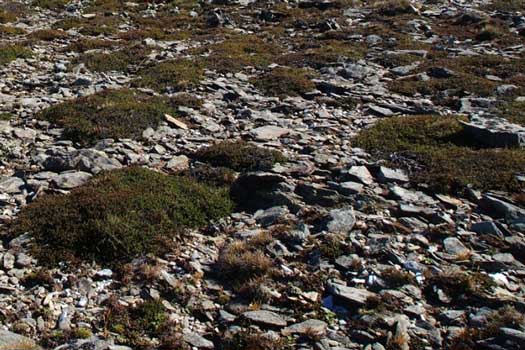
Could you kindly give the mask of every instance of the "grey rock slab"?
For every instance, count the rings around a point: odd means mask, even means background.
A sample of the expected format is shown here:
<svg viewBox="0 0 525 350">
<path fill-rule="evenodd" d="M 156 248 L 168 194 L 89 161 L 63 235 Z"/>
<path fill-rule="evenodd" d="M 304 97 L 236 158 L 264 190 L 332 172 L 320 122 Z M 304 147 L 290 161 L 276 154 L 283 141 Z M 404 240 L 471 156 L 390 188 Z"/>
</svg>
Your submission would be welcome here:
<svg viewBox="0 0 525 350">
<path fill-rule="evenodd" d="M 504 235 L 501 231 L 493 221 L 485 221 L 481 222 L 475 223 L 471 226 L 471 231 L 475 232 L 479 234 L 491 234 L 496 235 L 501 237 Z"/>
<path fill-rule="evenodd" d="M 373 69 L 365 65 L 359 64 L 348 64 L 341 70 L 340 75 L 347 79 L 361 80 L 365 78 L 367 76 L 374 73 Z"/>
<path fill-rule="evenodd" d="M 444 239 L 443 243 L 445 251 L 449 254 L 458 256 L 459 255 L 469 254 L 470 250 L 464 246 L 464 245 L 458 238 L 454 237 L 449 237 L 445 239 Z"/>
<path fill-rule="evenodd" d="M 175 156 L 168 161 L 165 166 L 165 168 L 166 168 L 173 171 L 177 171 L 186 170 L 189 166 L 189 159 L 188 157 L 184 155 L 179 155 L 181 156 Z"/>
<path fill-rule="evenodd" d="M 258 223 L 264 227 L 270 226 L 282 220 L 285 216 L 289 214 L 288 208 L 284 206 L 277 206 L 273 207 L 263 210 L 259 210 L 255 213 L 253 217 Z"/>
<path fill-rule="evenodd" d="M 86 183 L 92 176 L 90 173 L 84 172 L 66 172 L 68 173 L 63 173 L 53 178 L 52 181 L 56 187 L 63 189 L 72 189 L 76 187 L 80 186 Z"/>
<path fill-rule="evenodd" d="M 395 334 L 396 344 L 399 350 L 410 350 L 410 336 L 408 330 L 410 323 L 407 316 L 401 315 L 396 317 L 396 327 Z"/>
<path fill-rule="evenodd" d="M 394 115 L 394 112 L 391 110 L 387 108 L 382 107 L 375 105 L 370 105 L 369 108 L 370 112 L 378 116 L 383 117 L 390 117 Z"/>
<path fill-rule="evenodd" d="M 475 116 L 471 118 L 469 122 L 462 122 L 465 131 L 478 141 L 490 147 L 508 147 L 525 146 L 525 128 L 517 124 L 510 123 L 506 119 L 493 117 L 489 118 Z"/>
<path fill-rule="evenodd" d="M 373 177 L 367 168 L 368 167 L 362 166 L 353 166 L 348 170 L 347 175 L 351 180 L 355 180 L 360 182 L 366 185 L 370 185 L 374 183 L 374 181 Z"/>
<path fill-rule="evenodd" d="M 424 217 L 429 217 L 433 216 L 436 212 L 436 210 L 435 209 L 424 206 L 409 204 L 403 204 L 403 203 L 399 205 L 399 211 L 401 215 L 411 216 L 416 215 L 420 215 Z"/>
<path fill-rule="evenodd" d="M 24 128 L 14 128 L 13 131 L 13 135 L 18 138 L 27 141 L 31 141 L 35 139 L 37 133 L 35 130 Z"/>
<path fill-rule="evenodd" d="M 430 205 L 438 203 L 433 198 L 423 193 L 424 192 L 409 190 L 395 185 L 390 187 L 391 194 L 396 198 L 407 202 L 422 203 Z"/>
<path fill-rule="evenodd" d="M 365 289 L 351 287 L 329 281 L 327 287 L 329 292 L 333 295 L 342 299 L 347 302 L 358 306 L 362 306 L 366 304 L 368 298 L 376 296 L 376 294 Z"/>
<path fill-rule="evenodd" d="M 343 208 L 339 209 L 334 209 L 329 212 L 326 221 L 326 225 L 325 229 L 330 232 L 336 233 L 343 232 L 347 232 L 351 231 L 355 224 L 356 220 L 353 208 Z"/>
<path fill-rule="evenodd" d="M 336 188 L 336 190 L 342 194 L 347 196 L 350 195 L 362 193 L 365 187 L 361 184 L 356 182 L 347 181 L 349 182 L 343 182 L 339 184 Z"/>
<path fill-rule="evenodd" d="M 18 334 L 3 330 L 0 330 L 0 350 L 37 350 L 41 348 L 36 345 L 34 341 L 24 336 L 18 335 Z"/>
<path fill-rule="evenodd" d="M 525 220 L 525 210 L 515 205 L 497 197 L 489 194 L 486 194 L 482 196 L 480 204 L 485 212 L 492 217 L 501 218 L 505 218 L 509 222 L 516 220 Z"/>
<path fill-rule="evenodd" d="M 525 346 L 525 332 L 516 329 L 504 327 L 503 327 L 499 329 L 501 330 L 503 336 L 507 337 L 507 339 L 517 342 L 521 346 Z"/>
<path fill-rule="evenodd" d="M 359 266 L 360 262 L 360 258 L 357 254 L 353 254 L 351 255 L 343 255 L 338 257 L 335 261 L 335 265 L 339 268 L 345 270 L 352 270 L 355 266 Z"/>
<path fill-rule="evenodd" d="M 255 139 L 264 141 L 273 140 L 277 139 L 290 133 L 290 129 L 270 125 L 259 127 L 251 130 L 250 133 Z"/>
<path fill-rule="evenodd" d="M 183 335 L 183 340 L 192 346 L 197 348 L 204 349 L 213 349 L 215 344 L 211 341 L 196 333 L 192 332 L 193 333 L 187 333 Z"/>
<path fill-rule="evenodd" d="M 17 193 L 21 192 L 21 188 L 24 186 L 25 182 L 21 178 L 15 177 L 9 177 L 5 178 L 0 178 L 0 193 L 6 193 L 10 194 Z"/>
<path fill-rule="evenodd" d="M 286 320 L 280 315 L 274 312 L 265 310 L 259 310 L 255 311 L 249 311 L 242 314 L 245 318 L 256 323 L 257 323 L 269 326 L 282 327 L 286 326 L 287 324 Z"/>
<path fill-rule="evenodd" d="M 386 182 L 398 182 L 402 183 L 410 181 L 408 177 L 404 171 L 400 169 L 393 169 L 382 166 L 379 169 L 377 173 L 377 177 L 379 181 Z"/>
<path fill-rule="evenodd" d="M 298 334 L 321 335 L 325 334 L 328 326 L 326 322 L 320 320 L 314 319 L 310 319 L 299 323 L 297 323 L 283 329 L 281 332 L 285 336 L 293 334 Z"/>
</svg>

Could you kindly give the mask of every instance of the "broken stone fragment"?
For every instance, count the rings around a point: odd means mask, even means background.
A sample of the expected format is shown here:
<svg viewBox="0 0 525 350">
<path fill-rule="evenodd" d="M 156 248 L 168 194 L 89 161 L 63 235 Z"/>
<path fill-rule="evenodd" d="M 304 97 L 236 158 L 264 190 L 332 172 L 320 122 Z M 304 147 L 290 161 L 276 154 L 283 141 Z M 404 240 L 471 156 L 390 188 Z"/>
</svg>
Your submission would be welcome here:
<svg viewBox="0 0 525 350">
<path fill-rule="evenodd" d="M 365 289 L 356 288 L 347 286 L 330 281 L 327 286 L 328 291 L 333 295 L 345 301 L 346 302 L 355 306 L 364 306 L 366 303 L 368 298 L 376 296 L 376 294 Z"/>
<path fill-rule="evenodd" d="M 315 335 L 319 336 L 325 334 L 327 327 L 327 323 L 323 321 L 315 319 L 311 319 L 300 323 L 297 323 L 283 329 L 281 333 L 286 336 L 293 334 L 302 334 Z"/>
<path fill-rule="evenodd" d="M 465 131 L 473 138 L 477 141 L 489 147 L 521 147 L 525 146 L 525 127 L 511 123 L 502 118 L 494 118 L 496 117 L 487 118 L 475 116 L 468 122 L 462 122 Z"/>
<path fill-rule="evenodd" d="M 188 126 L 183 122 L 175 118 L 168 114 L 164 114 L 165 119 L 170 125 L 184 130 L 188 130 Z"/>
<path fill-rule="evenodd" d="M 249 311 L 242 314 L 243 317 L 253 322 L 269 326 L 282 327 L 286 326 L 287 324 L 286 320 L 284 319 L 278 314 L 271 311 L 263 310 L 258 310 L 254 311 Z"/>
<path fill-rule="evenodd" d="M 4 330 L 0 330 L 0 350 L 37 350 L 41 349 L 34 341 L 26 337 Z"/>
</svg>

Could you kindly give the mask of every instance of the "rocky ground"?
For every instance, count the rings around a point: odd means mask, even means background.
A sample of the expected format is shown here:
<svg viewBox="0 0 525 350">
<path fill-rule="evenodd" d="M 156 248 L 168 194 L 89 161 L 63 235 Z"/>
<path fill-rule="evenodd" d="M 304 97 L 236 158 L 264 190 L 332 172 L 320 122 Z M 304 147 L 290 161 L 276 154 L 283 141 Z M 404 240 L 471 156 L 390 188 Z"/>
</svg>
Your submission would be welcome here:
<svg viewBox="0 0 525 350">
<path fill-rule="evenodd" d="M 366 1 L 350 0 L 240 1 L 2 0 L 0 10 L 0 349 L 308 349 L 331 350 L 354 349 L 525 349 L 525 192 L 525 7 L 520 0 L 417 0 Z"/>
</svg>

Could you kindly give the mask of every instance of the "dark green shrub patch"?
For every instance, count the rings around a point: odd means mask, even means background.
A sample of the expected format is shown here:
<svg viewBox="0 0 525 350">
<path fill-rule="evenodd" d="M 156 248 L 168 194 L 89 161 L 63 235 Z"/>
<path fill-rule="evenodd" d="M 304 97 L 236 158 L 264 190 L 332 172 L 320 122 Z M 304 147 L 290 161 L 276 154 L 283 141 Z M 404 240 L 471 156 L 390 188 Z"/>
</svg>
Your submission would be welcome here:
<svg viewBox="0 0 525 350">
<path fill-rule="evenodd" d="M 519 88 L 512 92 L 518 94 L 523 92 L 525 88 L 525 81 L 522 77 L 522 73 L 525 68 L 525 59 L 521 58 L 514 58 L 512 59 L 495 55 L 480 55 L 476 56 L 442 57 L 438 56 L 427 60 L 417 68 L 417 72 L 427 72 L 432 69 L 439 68 L 448 68 L 452 73 L 450 76 L 441 78 L 432 77 L 428 82 L 416 79 L 399 79 L 392 81 L 389 85 L 392 90 L 399 93 L 412 96 L 416 93 L 432 96 L 434 98 L 445 90 L 449 96 L 462 97 L 469 94 L 481 96 L 490 96 L 495 94 L 496 87 L 501 84 L 485 78 L 488 74 L 501 78 L 507 84 L 516 84 Z"/>
<path fill-rule="evenodd" d="M 29 34 L 29 38 L 39 40 L 46 41 L 50 41 L 67 38 L 69 36 L 68 35 L 65 31 L 61 30 L 49 29 L 40 29 L 42 30 L 37 30 Z"/>
<path fill-rule="evenodd" d="M 180 329 L 173 323 L 169 321 L 169 316 L 166 308 L 160 300 L 149 300 L 134 306 L 124 306 L 112 298 L 107 302 L 103 328 L 117 334 L 119 342 L 139 350 L 155 349 L 179 349 L 184 350 L 188 348 L 182 340 Z"/>
<path fill-rule="evenodd" d="M 181 90 L 188 88 L 195 87 L 203 78 L 204 74 L 204 70 L 201 63 L 186 59 L 180 59 L 178 60 L 166 61 L 143 69 L 138 72 L 139 78 L 133 82 L 133 86 L 150 88 L 160 92 L 164 92 L 168 89 Z"/>
<path fill-rule="evenodd" d="M 84 52 L 89 50 L 100 49 L 107 49 L 112 48 L 117 44 L 109 40 L 97 39 L 86 38 L 82 38 L 70 44 L 66 49 L 66 51 Z"/>
<path fill-rule="evenodd" d="M 510 12 L 525 11 L 525 3 L 521 0 L 494 0 L 489 4 L 484 7 L 489 10 Z"/>
<path fill-rule="evenodd" d="M 232 208 L 227 189 L 206 185 L 185 177 L 171 176 L 136 167 L 104 173 L 66 195 L 46 195 L 26 207 L 21 213 L 14 226 L 14 234 L 21 234 L 29 231 L 35 240 L 33 252 L 43 263 L 52 265 L 65 260 L 73 262 L 94 260 L 103 263 L 115 264 L 141 255 L 165 253 L 173 244 L 173 239 L 180 236 L 185 228 L 194 228 L 206 225 L 209 221 L 229 215 Z"/>
<path fill-rule="evenodd" d="M 68 139 L 84 145 L 92 144 L 102 138 L 140 138 L 144 129 L 151 127 L 156 128 L 164 117 L 165 113 L 172 114 L 176 113 L 175 106 L 171 104 L 169 98 L 159 97 L 154 97 L 132 90 L 122 89 L 120 90 L 108 90 L 62 103 L 51 107 L 39 113 L 36 118 L 45 120 L 64 128 L 63 136 Z"/>
<path fill-rule="evenodd" d="M 235 181 L 236 177 L 236 173 L 229 168 L 223 167 L 216 167 L 210 166 L 206 164 L 198 164 L 189 169 L 184 171 L 184 175 L 188 176 L 202 182 L 217 186 L 229 186 Z"/>
<path fill-rule="evenodd" d="M 118 31 L 118 27 L 122 22 L 121 18 L 114 16 L 107 16 L 98 14 L 92 18 L 66 18 L 57 22 L 53 26 L 53 28 L 67 30 L 74 29 L 78 30 L 82 34 L 91 36 L 110 35 L 114 34 Z"/>
<path fill-rule="evenodd" d="M 501 105 L 496 112 L 499 116 L 504 118 L 513 123 L 525 126 L 525 102 L 515 101 L 510 102 L 506 102 Z"/>
<path fill-rule="evenodd" d="M 195 153 L 195 157 L 199 160 L 218 167 L 226 167 L 240 172 L 251 171 L 269 170 L 276 162 L 284 162 L 287 160 L 281 152 L 268 149 L 256 146 L 243 141 L 224 141 L 200 150 Z"/>
<path fill-rule="evenodd" d="M 31 58 L 32 54 L 31 50 L 23 46 L 17 44 L 13 44 L 15 45 L 0 46 L 0 65 L 3 65 L 15 60 L 18 58 Z"/>
<path fill-rule="evenodd" d="M 70 0 L 37 0 L 33 1 L 32 6 L 52 10 L 63 10 L 69 1 Z"/>
<path fill-rule="evenodd" d="M 128 47 L 114 52 L 106 53 L 97 52 L 95 53 L 84 54 L 77 59 L 75 63 L 84 63 L 87 68 L 93 71 L 101 72 L 114 71 L 126 71 L 132 66 L 141 63 L 146 57 L 149 54 L 150 50 L 142 46 L 138 45 L 136 46 Z"/>
<path fill-rule="evenodd" d="M 278 67 L 258 77 L 252 79 L 252 83 L 258 88 L 268 94 L 274 96 L 279 96 L 281 97 L 302 95 L 315 89 L 315 85 L 311 80 L 314 73 L 305 69 Z"/>
<path fill-rule="evenodd" d="M 295 67 L 303 67 L 320 68 L 325 66 L 330 63 L 335 63 L 342 59 L 348 59 L 354 61 L 364 58 L 366 54 L 366 47 L 362 44 L 332 39 L 326 39 L 321 41 L 315 40 L 300 40 L 294 43 L 294 52 L 282 55 L 276 58 L 278 63 Z"/>
<path fill-rule="evenodd" d="M 248 66 L 257 67 L 265 67 L 274 61 L 278 55 L 283 52 L 278 45 L 266 42 L 266 41 L 254 35 L 233 35 L 223 41 L 206 47 L 206 48 L 194 50 L 194 53 L 204 53 L 208 50 L 208 56 L 204 58 L 206 68 L 223 73 L 234 72 L 238 72 Z"/>
<path fill-rule="evenodd" d="M 14 13 L 0 9 L 0 23 L 8 23 L 16 21 L 17 17 L 18 16 Z"/>
<path fill-rule="evenodd" d="M 516 174 L 525 172 L 525 152 L 520 149 L 483 149 L 461 132 L 463 128 L 456 117 L 420 116 L 399 117 L 382 120 L 371 128 L 362 132 L 354 141 L 356 146 L 362 147 L 371 152 L 382 157 L 388 157 L 393 153 L 415 159 L 422 167 L 413 171 L 412 179 L 417 182 L 431 184 L 436 190 L 443 191 L 457 189 L 469 184 L 484 190 L 492 189 L 497 190 L 517 191 L 522 187 L 515 179 Z"/>
</svg>

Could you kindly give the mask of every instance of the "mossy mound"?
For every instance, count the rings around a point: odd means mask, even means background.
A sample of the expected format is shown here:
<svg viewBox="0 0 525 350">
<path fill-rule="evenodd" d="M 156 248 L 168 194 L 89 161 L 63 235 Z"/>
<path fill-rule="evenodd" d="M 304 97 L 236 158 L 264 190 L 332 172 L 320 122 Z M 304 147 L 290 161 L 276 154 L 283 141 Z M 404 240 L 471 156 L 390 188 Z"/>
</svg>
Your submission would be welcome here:
<svg viewBox="0 0 525 350">
<path fill-rule="evenodd" d="M 38 7 L 50 10 L 63 10 L 69 1 L 70 0 L 34 0 L 31 6 Z"/>
<path fill-rule="evenodd" d="M 521 0 L 494 0 L 489 4 L 485 6 L 486 9 L 495 11 L 516 12 L 521 11 L 525 11 L 525 3 Z"/>
<path fill-rule="evenodd" d="M 509 122 L 525 126 L 525 101 L 514 101 L 510 102 L 505 102 L 499 107 L 497 112 L 498 116 L 502 117 L 508 120 Z"/>
<path fill-rule="evenodd" d="M 0 23 L 5 24 L 3 23 L 8 23 L 16 21 L 17 17 L 18 16 L 14 13 L 0 9 Z"/>
<path fill-rule="evenodd" d="M 163 119 L 165 113 L 176 114 L 175 106 L 171 104 L 169 98 L 159 97 L 154 97 L 132 90 L 122 89 L 120 90 L 108 90 L 62 103 L 51 107 L 37 114 L 37 118 L 45 120 L 64 128 L 63 137 L 86 146 L 92 144 L 101 139 L 108 138 L 140 138 L 144 129 L 151 127 L 156 128 Z"/>
<path fill-rule="evenodd" d="M 254 35 L 234 35 L 219 43 L 207 46 L 206 48 L 194 50 L 194 53 L 202 53 L 209 51 L 207 56 L 204 58 L 205 64 L 208 69 L 223 73 L 233 72 L 237 72 L 249 66 L 256 67 L 265 67 L 274 61 L 278 55 L 282 53 L 282 49 L 277 45 L 266 41 Z"/>
<path fill-rule="evenodd" d="M 236 178 L 236 173 L 232 169 L 224 167 L 216 167 L 210 166 L 206 164 L 198 164 L 187 170 L 183 172 L 184 175 L 197 180 L 197 181 L 204 182 L 210 184 L 214 186 L 231 186 L 234 182 Z"/>
<path fill-rule="evenodd" d="M 376 7 L 379 14 L 387 16 L 395 16 L 404 14 L 415 13 L 409 0 L 386 0 L 384 1 L 379 1 Z"/>
<path fill-rule="evenodd" d="M 315 84 L 312 82 L 313 72 L 303 69 L 278 67 L 268 72 L 259 77 L 252 79 L 252 83 L 259 89 L 272 96 L 286 97 L 287 96 L 297 96 L 302 95 L 315 89 Z"/>
<path fill-rule="evenodd" d="M 65 31 L 61 30 L 49 29 L 40 29 L 42 30 L 37 30 L 29 34 L 29 38 L 38 40 L 47 41 L 51 41 L 60 39 L 64 39 L 68 37 L 68 35 Z"/>
<path fill-rule="evenodd" d="M 10 37 L 14 35 L 22 35 L 26 33 L 26 32 L 24 29 L 16 27 L 5 25 L 0 25 L 0 37 Z"/>
<path fill-rule="evenodd" d="M 362 44 L 358 44 L 342 40 L 328 39 L 323 40 L 300 40 L 296 43 L 293 43 L 295 52 L 286 54 L 277 58 L 277 62 L 281 64 L 296 67 L 309 67 L 319 69 L 331 63 L 335 63 L 343 59 L 355 61 L 363 58 L 366 54 L 366 47 Z"/>
<path fill-rule="evenodd" d="M 6 64 L 19 58 L 29 58 L 33 56 L 31 50 L 21 45 L 16 44 L 14 45 L 0 46 L 0 65 Z"/>
<path fill-rule="evenodd" d="M 83 35 L 95 36 L 104 35 L 106 36 L 114 34 L 118 31 L 118 27 L 122 22 L 121 18 L 117 16 L 107 16 L 99 14 L 92 18 L 66 18 L 53 24 L 53 29 L 61 29 L 65 30 L 76 29 Z"/>
<path fill-rule="evenodd" d="M 100 49 L 107 49 L 115 47 L 115 43 L 109 40 L 97 39 L 86 38 L 82 38 L 70 44 L 65 50 L 66 51 L 84 52 L 89 50 Z"/>
<path fill-rule="evenodd" d="M 202 149 L 195 153 L 195 157 L 201 161 L 217 167 L 226 167 L 241 172 L 270 170 L 275 163 L 287 161 L 285 156 L 280 152 L 256 146 L 243 141 L 224 141 Z"/>
<path fill-rule="evenodd" d="M 525 173 L 525 152 L 520 149 L 483 149 L 463 133 L 463 128 L 457 117 L 419 116 L 392 118 L 380 121 L 370 129 L 364 131 L 354 139 L 354 145 L 363 148 L 383 158 L 387 158 L 394 153 L 416 161 L 421 167 L 413 170 L 412 179 L 417 182 L 429 184 L 439 191 L 447 191 L 459 189 L 468 184 L 483 190 L 506 190 L 511 192 L 521 190 L 521 185 L 515 180 L 515 174 Z"/>
<path fill-rule="evenodd" d="M 519 87 L 512 92 L 519 95 L 525 88 L 525 81 L 522 74 L 525 68 L 525 58 L 515 58 L 511 59 L 495 55 L 466 56 L 454 57 L 441 57 L 437 55 L 418 66 L 417 73 L 427 72 L 437 69 L 445 68 L 450 70 L 450 75 L 442 77 L 432 77 L 426 81 L 414 79 L 399 79 L 388 84 L 393 91 L 409 96 L 418 93 L 435 97 L 446 91 L 447 96 L 462 97 L 469 94 L 481 96 L 491 96 L 495 94 L 497 86 L 503 83 L 490 80 L 486 78 L 489 74 L 502 79 L 505 84 L 513 84 Z"/>
<path fill-rule="evenodd" d="M 26 207 L 21 213 L 14 226 L 14 234 L 21 234 L 29 231 L 35 240 L 33 252 L 45 264 L 52 265 L 65 260 L 73 262 L 83 261 L 94 261 L 113 264 L 124 261 L 128 261 L 137 256 L 149 254 L 162 254 L 173 246 L 173 241 L 185 228 L 194 228 L 206 225 L 209 221 L 229 215 L 232 205 L 227 189 L 207 185 L 185 177 L 170 176 L 142 168 L 134 167 L 101 174 L 86 184 L 65 195 L 45 195 Z"/>
<path fill-rule="evenodd" d="M 100 53 L 100 52 L 85 54 L 78 58 L 75 63 L 84 63 L 87 68 L 93 71 L 101 72 L 116 71 L 127 71 L 131 66 L 136 65 L 142 62 L 150 52 L 150 49 L 137 45 L 109 53 Z"/>
<path fill-rule="evenodd" d="M 166 61 L 153 66 L 142 69 L 138 72 L 139 78 L 133 82 L 133 86 L 150 88 L 155 90 L 161 92 L 171 89 L 179 91 L 188 88 L 195 87 L 204 78 L 204 70 L 201 63 L 186 59 L 180 59 L 178 60 Z"/>
<path fill-rule="evenodd" d="M 133 347 L 134 349 L 143 350 L 155 348 L 168 349 L 185 349 L 182 342 L 175 344 L 168 340 L 180 337 L 174 324 L 169 322 L 169 315 L 163 303 L 159 300 L 149 300 L 132 307 L 123 305 L 119 303 L 114 299 L 110 299 L 107 306 L 106 311 L 107 316 L 104 320 L 103 328 L 118 334 L 120 343 Z M 152 339 L 156 339 L 160 341 L 160 347 L 154 346 L 156 342 Z M 174 347 L 169 347 L 172 345 L 177 345 Z"/>
</svg>

